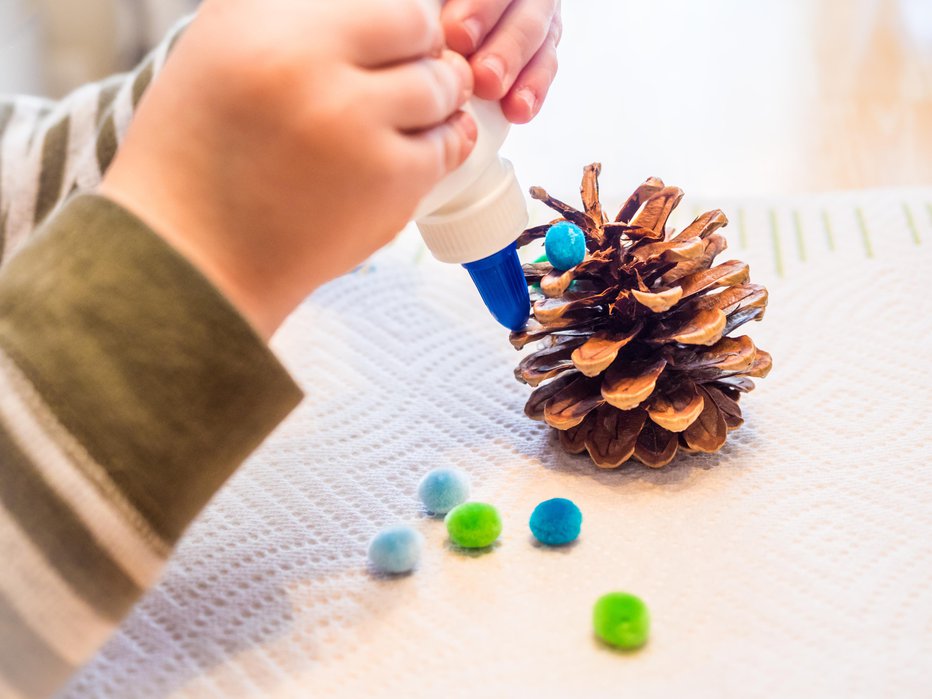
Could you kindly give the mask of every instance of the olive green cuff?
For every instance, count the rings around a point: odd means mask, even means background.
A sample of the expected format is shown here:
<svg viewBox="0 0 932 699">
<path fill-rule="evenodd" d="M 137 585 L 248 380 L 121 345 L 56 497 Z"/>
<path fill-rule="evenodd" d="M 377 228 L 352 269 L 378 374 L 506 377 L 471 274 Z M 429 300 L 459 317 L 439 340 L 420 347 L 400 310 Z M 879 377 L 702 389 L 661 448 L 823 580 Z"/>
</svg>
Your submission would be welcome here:
<svg viewBox="0 0 932 699">
<path fill-rule="evenodd" d="M 0 272 L 0 346 L 19 366 L 60 421 L 163 538 L 172 544 L 231 473 L 302 399 L 301 391 L 249 324 L 202 274 L 136 217 L 113 202 L 98 196 L 84 195 L 71 200 Z"/>
</svg>

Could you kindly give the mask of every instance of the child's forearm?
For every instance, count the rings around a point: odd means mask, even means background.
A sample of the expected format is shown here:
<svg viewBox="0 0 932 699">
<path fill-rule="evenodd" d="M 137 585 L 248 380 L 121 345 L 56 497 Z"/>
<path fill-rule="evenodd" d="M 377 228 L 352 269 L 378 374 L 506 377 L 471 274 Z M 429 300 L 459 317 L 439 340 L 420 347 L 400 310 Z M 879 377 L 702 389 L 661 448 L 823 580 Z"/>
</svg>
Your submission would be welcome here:
<svg viewBox="0 0 932 699">
<path fill-rule="evenodd" d="M 68 203 L 0 273 L 0 558 L 0 696 L 48 696 L 99 647 L 134 603 L 154 581 L 177 538 L 228 476 L 299 401 L 301 393 L 255 332 L 200 273 L 130 213 L 101 197 L 81 196 Z"/>
<path fill-rule="evenodd" d="M 195 268 L 129 212 L 101 197 L 74 195 L 95 190 L 112 162 L 142 95 L 161 68 L 180 26 L 135 72 L 81 88 L 58 103 L 32 98 L 0 100 L 0 403 L 0 617 L 0 696 L 48 697 L 95 652 L 157 576 L 180 534 L 237 466 L 299 401 L 301 393 L 250 326 Z"/>
<path fill-rule="evenodd" d="M 0 97 L 0 262 L 5 262 L 44 220 L 64 203 L 69 195 L 91 191 L 97 187 L 114 157 L 139 101 L 153 79 L 161 70 L 171 46 L 186 23 L 181 23 L 134 71 L 82 87 L 58 102 L 30 97 Z"/>
</svg>

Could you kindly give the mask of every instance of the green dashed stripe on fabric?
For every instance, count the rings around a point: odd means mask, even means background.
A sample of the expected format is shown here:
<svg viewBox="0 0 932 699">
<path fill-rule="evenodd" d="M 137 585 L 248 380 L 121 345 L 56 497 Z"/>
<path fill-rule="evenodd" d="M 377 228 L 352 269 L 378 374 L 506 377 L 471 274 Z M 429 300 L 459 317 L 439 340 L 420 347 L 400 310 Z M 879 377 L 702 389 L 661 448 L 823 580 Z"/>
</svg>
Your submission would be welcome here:
<svg viewBox="0 0 932 699">
<path fill-rule="evenodd" d="M 745 212 L 743 208 L 738 208 L 738 223 L 739 243 L 740 249 L 745 250 L 748 246 L 747 234 L 745 218 Z"/>
<path fill-rule="evenodd" d="M 907 203 L 903 202 L 902 206 L 906 222 L 910 232 L 912 241 L 917 245 L 921 245 L 921 237 L 911 210 Z"/>
<path fill-rule="evenodd" d="M 784 277 L 784 264 L 776 209 L 770 209 L 769 213 L 774 259 L 775 271 L 779 277 Z"/>
<path fill-rule="evenodd" d="M 793 215 L 794 227 L 796 238 L 797 250 L 800 261 L 805 262 L 807 258 L 805 244 L 803 228 L 800 214 L 798 210 L 794 210 Z"/>
<path fill-rule="evenodd" d="M 0 466 L 0 502 L 50 564 L 78 595 L 105 617 L 115 622 L 120 620 L 143 592 L 100 546 L 70 507 L 51 490 L 30 460 L 16 445 L 7 431 L 7 426 L 0 422 L 0 451 L 4 456 L 4 462 Z"/>
<path fill-rule="evenodd" d="M 832 226 L 828 212 L 823 209 L 821 213 L 822 221 L 828 247 L 829 251 L 835 251 L 835 241 Z"/>
<path fill-rule="evenodd" d="M 47 131 L 43 145 L 39 178 L 39 187 L 35 209 L 34 222 L 39 225 L 55 207 L 60 200 L 63 186 L 67 159 L 71 124 L 70 116 L 66 116 Z"/>
<path fill-rule="evenodd" d="M 0 628 L 3 632 L 0 636 L 0 673 L 8 685 L 26 697 L 46 697 L 56 690 L 61 684 L 75 669 L 46 644 L 13 607 L 4 595 L 0 594 Z"/>
<path fill-rule="evenodd" d="M 861 207 L 855 207 L 855 214 L 861 234 L 863 244 L 865 253 L 868 258 L 874 258 L 874 253 L 870 233 L 866 223 L 863 211 Z"/>
</svg>

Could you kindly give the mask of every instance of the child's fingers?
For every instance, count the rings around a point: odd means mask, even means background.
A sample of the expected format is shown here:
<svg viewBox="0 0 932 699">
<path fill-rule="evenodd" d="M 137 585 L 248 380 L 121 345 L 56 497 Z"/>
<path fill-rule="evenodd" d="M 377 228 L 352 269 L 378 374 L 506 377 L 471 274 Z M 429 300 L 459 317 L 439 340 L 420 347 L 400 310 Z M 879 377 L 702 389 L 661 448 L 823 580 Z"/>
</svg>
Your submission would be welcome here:
<svg viewBox="0 0 932 699">
<path fill-rule="evenodd" d="M 412 150 L 416 170 L 429 186 L 440 180 L 444 175 L 460 166 L 473 150 L 478 136 L 477 127 L 472 117 L 464 112 L 458 112 L 442 124 L 427 130 L 405 136 L 408 145 Z"/>
<path fill-rule="evenodd" d="M 441 18 L 448 47 L 464 55 L 469 56 L 476 51 L 499 21 L 507 8 L 513 0 L 448 0 L 443 7 Z"/>
<path fill-rule="evenodd" d="M 473 80 L 471 67 L 463 57 L 452 51 L 444 51 L 440 59 L 426 58 L 371 72 L 370 75 L 374 109 L 377 104 L 387 120 L 400 131 L 418 131 L 443 123 L 460 108 L 472 94 Z"/>
<path fill-rule="evenodd" d="M 555 77 L 558 69 L 557 46 L 560 37 L 561 27 L 559 18 L 555 18 L 549 34 L 543 45 L 520 74 L 511 90 L 501 103 L 506 117 L 513 123 L 519 124 L 526 123 L 537 115 Z"/>
<path fill-rule="evenodd" d="M 543 44 L 552 25 L 557 6 L 556 0 L 515 0 L 480 49 L 470 59 L 475 75 L 475 91 L 478 96 L 485 99 L 502 99 L 512 87 L 517 77 Z"/>
<path fill-rule="evenodd" d="M 353 60 L 359 65 L 365 67 L 378 67 L 430 55 L 439 55 L 444 45 L 443 30 L 438 18 L 435 0 L 366 0 L 357 12 L 349 14 L 351 44 L 349 48 Z"/>
</svg>

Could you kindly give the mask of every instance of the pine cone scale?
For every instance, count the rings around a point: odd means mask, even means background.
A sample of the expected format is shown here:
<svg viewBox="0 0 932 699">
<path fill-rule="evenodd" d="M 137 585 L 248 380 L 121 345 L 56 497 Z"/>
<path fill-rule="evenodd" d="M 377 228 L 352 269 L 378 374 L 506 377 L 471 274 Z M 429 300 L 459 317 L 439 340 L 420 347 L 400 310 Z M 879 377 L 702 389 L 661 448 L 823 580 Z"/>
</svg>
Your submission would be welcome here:
<svg viewBox="0 0 932 699">
<path fill-rule="evenodd" d="M 661 313 L 666 311 L 675 306 L 682 299 L 683 293 L 682 287 L 678 286 L 653 293 L 641 291 L 636 289 L 631 290 L 632 296 L 642 305 L 646 307 L 655 313 Z"/>
<path fill-rule="evenodd" d="M 544 407 L 544 420 L 550 426 L 560 430 L 565 430 L 576 426 L 581 423 L 589 413 L 603 405 L 605 401 L 600 392 L 600 382 L 596 379 L 591 379 L 587 377 L 579 377 L 554 396 Z"/>
<path fill-rule="evenodd" d="M 662 358 L 652 362 L 648 361 L 616 361 L 606 373 L 601 385 L 601 394 L 609 404 L 622 411 L 630 410 L 639 406 L 650 396 L 654 389 L 657 381 L 666 366 L 666 361 Z"/>
<path fill-rule="evenodd" d="M 601 374 L 614 362 L 622 348 L 631 342 L 639 332 L 643 325 L 640 324 L 628 332 L 617 334 L 613 334 L 607 331 L 601 331 L 593 335 L 582 345 L 572 352 L 571 359 L 576 367 L 584 374 L 591 377 Z"/>
<path fill-rule="evenodd" d="M 695 272 L 679 280 L 679 284 L 683 289 L 683 297 L 688 298 L 698 293 L 707 291 L 720 286 L 732 286 L 746 283 L 749 278 L 749 268 L 747 264 L 735 259 L 712 268 Z"/>
<path fill-rule="evenodd" d="M 684 345 L 713 345 L 723 336 L 727 323 L 727 315 L 718 308 L 699 311 L 691 317 L 671 328 L 660 328 L 658 332 L 645 340 L 652 345 L 663 345 L 675 342 Z"/>
<path fill-rule="evenodd" d="M 684 195 L 683 191 L 676 187 L 664 187 L 645 201 L 638 210 L 630 222 L 630 225 L 650 231 L 650 235 L 645 237 L 662 239 L 664 237 L 665 225 L 674 208 L 678 205 Z"/>
<path fill-rule="evenodd" d="M 642 429 L 635 447 L 634 456 L 638 461 L 651 468 L 660 468 L 671 462 L 676 456 L 678 445 L 678 438 L 676 434 L 659 426 L 648 420 Z"/>
<path fill-rule="evenodd" d="M 722 389 L 707 385 L 705 388 L 707 393 L 716 404 L 722 414 L 728 430 L 736 429 L 743 424 L 743 420 L 740 409 L 736 400 L 726 395 Z"/>
<path fill-rule="evenodd" d="M 648 415 L 653 423 L 671 432 L 683 432 L 698 418 L 704 407 L 704 398 L 694 383 L 690 382 L 685 382 L 664 393 L 658 393 L 653 399 L 648 409 Z"/>
<path fill-rule="evenodd" d="M 605 405 L 596 411 L 586 441 L 586 448 L 595 464 L 601 468 L 616 468 L 626 461 L 633 455 L 638 438 L 647 419 L 646 411 L 639 409 L 624 411 L 608 409 Z"/>
<path fill-rule="evenodd" d="M 719 209 L 717 209 L 700 215 L 679 234 L 675 236 L 672 240 L 676 241 L 696 237 L 703 239 L 708 238 L 712 233 L 728 224 L 727 216 Z"/>
<path fill-rule="evenodd" d="M 630 221 L 641 206 L 643 202 L 662 190 L 664 187 L 663 181 L 658 178 L 650 177 L 643 183 L 637 187 L 634 193 L 624 202 L 615 220 L 617 222 L 626 223 Z"/>
<path fill-rule="evenodd" d="M 604 216 L 600 200 L 598 178 L 601 172 L 601 163 L 593 163 L 585 167 L 580 192 L 584 206 L 584 210 L 591 220 L 601 223 L 604 222 Z"/>
<path fill-rule="evenodd" d="M 662 272 L 660 278 L 662 283 L 667 284 L 675 283 L 699 270 L 707 269 L 715 257 L 727 248 L 727 242 L 723 236 L 714 234 L 705 239 L 703 252 L 697 257 L 677 264 L 669 270 Z"/>
<path fill-rule="evenodd" d="M 727 437 L 727 428 L 724 417 L 712 398 L 705 399 L 708 394 L 705 390 L 700 388 L 703 394 L 704 403 L 702 411 L 682 434 L 689 447 L 696 451 L 711 453 L 720 449 L 724 444 Z"/>
</svg>

